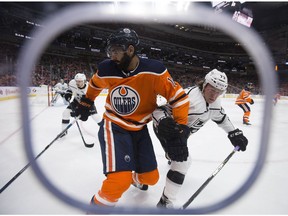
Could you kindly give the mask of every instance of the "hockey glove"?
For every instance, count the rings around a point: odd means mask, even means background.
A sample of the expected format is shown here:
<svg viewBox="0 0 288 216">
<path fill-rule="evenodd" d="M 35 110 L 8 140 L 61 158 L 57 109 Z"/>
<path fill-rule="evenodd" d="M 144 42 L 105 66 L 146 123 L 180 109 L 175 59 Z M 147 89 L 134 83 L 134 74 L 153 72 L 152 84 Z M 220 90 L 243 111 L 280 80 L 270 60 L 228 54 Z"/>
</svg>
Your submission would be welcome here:
<svg viewBox="0 0 288 216">
<path fill-rule="evenodd" d="M 76 106 L 75 111 L 75 115 L 77 116 L 81 115 L 80 120 L 85 121 L 86 121 L 91 114 L 93 114 L 97 113 L 96 110 L 94 103 L 94 102 L 87 98 L 83 95 L 78 105 Z"/>
<path fill-rule="evenodd" d="M 78 103 L 76 100 L 73 100 L 69 105 L 67 108 L 69 109 L 70 108 L 71 109 L 70 116 L 73 117 L 77 117 L 75 113 L 75 108 L 77 107 Z"/>
<path fill-rule="evenodd" d="M 64 96 L 65 100 L 69 102 L 71 100 L 72 96 L 72 91 L 70 90 L 68 90 L 66 91 Z"/>
<path fill-rule="evenodd" d="M 228 133 L 228 138 L 229 138 L 231 142 L 234 147 L 239 146 L 239 150 L 244 151 L 246 150 L 246 145 L 247 147 L 248 142 L 247 138 L 244 136 L 242 131 L 238 129 L 236 129 Z"/>
<path fill-rule="evenodd" d="M 162 138 L 167 140 L 179 137 L 180 131 L 181 133 L 185 132 L 185 135 L 188 136 L 189 136 L 190 130 L 189 132 L 189 127 L 187 132 L 187 130 L 188 129 L 183 127 L 186 125 L 181 126 L 175 122 L 173 118 L 169 117 L 163 119 L 161 119 L 159 123 L 157 128 L 158 130 L 158 135 Z M 184 130 L 180 127 L 182 127 L 186 130 L 182 131 Z"/>
<path fill-rule="evenodd" d="M 250 104 L 253 105 L 254 104 L 254 100 L 252 98 Z"/>
<path fill-rule="evenodd" d="M 166 140 L 166 145 L 167 143 L 166 150 L 168 155 L 171 160 L 174 161 L 180 162 L 187 161 L 187 159 L 189 155 L 189 151 L 187 145 L 187 140 L 189 136 L 188 134 L 190 133 L 189 127 L 185 125 L 179 125 L 179 126 L 181 129 L 179 134 L 178 137 L 172 139 Z M 187 130 L 189 131 L 187 134 Z"/>
<path fill-rule="evenodd" d="M 177 124 L 172 118 L 168 117 L 161 120 L 160 121 L 158 127 L 158 136 L 166 142 L 166 146 L 165 148 L 168 155 L 171 160 L 180 162 L 185 161 L 187 160 L 189 153 L 188 154 L 187 140 L 190 134 L 190 130 L 188 126 L 179 124 Z"/>
</svg>

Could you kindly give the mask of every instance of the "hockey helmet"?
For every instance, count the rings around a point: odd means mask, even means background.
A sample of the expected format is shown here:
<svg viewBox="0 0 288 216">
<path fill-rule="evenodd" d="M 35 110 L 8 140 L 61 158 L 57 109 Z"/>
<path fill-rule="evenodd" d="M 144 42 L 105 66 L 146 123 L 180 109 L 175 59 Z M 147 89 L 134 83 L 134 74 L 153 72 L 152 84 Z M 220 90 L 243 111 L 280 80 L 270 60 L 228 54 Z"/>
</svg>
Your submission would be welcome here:
<svg viewBox="0 0 288 216">
<path fill-rule="evenodd" d="M 86 77 L 85 74 L 81 73 L 77 73 L 74 78 L 76 81 L 86 81 Z"/>
<path fill-rule="evenodd" d="M 245 90 L 249 91 L 254 88 L 253 83 L 250 82 L 246 84 L 244 88 L 245 88 Z"/>
<path fill-rule="evenodd" d="M 226 91 L 226 90 L 228 86 L 228 79 L 225 73 L 217 70 L 218 69 L 214 69 L 208 73 L 205 77 L 205 80 L 203 84 L 203 90 L 208 83 L 214 87 L 222 91 Z"/>
<path fill-rule="evenodd" d="M 123 45 L 127 48 L 129 45 L 133 45 L 135 48 L 139 43 L 139 39 L 137 34 L 134 30 L 127 28 L 120 28 L 122 29 L 118 29 L 115 33 L 112 33 L 107 39 L 106 49 L 112 45 Z"/>
</svg>

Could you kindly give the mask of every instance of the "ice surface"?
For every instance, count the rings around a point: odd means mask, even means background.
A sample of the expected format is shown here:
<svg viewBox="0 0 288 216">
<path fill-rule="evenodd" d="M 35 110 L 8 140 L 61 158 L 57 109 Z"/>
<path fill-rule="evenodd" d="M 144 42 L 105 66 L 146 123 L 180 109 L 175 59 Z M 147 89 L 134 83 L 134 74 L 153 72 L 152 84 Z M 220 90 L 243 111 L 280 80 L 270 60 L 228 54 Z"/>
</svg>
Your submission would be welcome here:
<svg viewBox="0 0 288 216">
<path fill-rule="evenodd" d="M 97 137 L 98 126 L 91 118 L 86 122 L 78 121 L 87 143 L 95 142 L 95 147 L 86 149 L 75 124 L 70 128 L 67 136 L 54 142 L 37 160 L 44 173 L 52 183 L 67 194 L 84 203 L 89 203 L 91 198 L 99 189 L 103 180 L 101 155 Z M 216 214 L 288 214 L 287 198 L 288 190 L 288 147 L 287 143 L 288 137 L 287 133 L 288 119 L 288 101 L 280 100 L 275 108 L 267 159 L 263 170 L 251 189 L 247 193 L 234 203 L 226 208 L 214 213 Z M 234 104 L 234 99 L 222 99 L 222 104 L 234 125 L 242 130 L 250 141 L 246 152 L 237 152 L 216 176 L 191 204 L 188 208 L 201 207 L 218 202 L 238 189 L 252 172 L 260 146 L 260 129 L 262 122 L 263 101 L 255 98 L 255 103 L 251 108 L 251 126 L 242 125 L 242 110 Z M 213 122 L 208 122 L 203 128 L 189 138 L 189 148 L 192 159 L 192 165 L 187 175 L 177 201 L 178 206 L 183 205 L 214 171 L 233 149 L 233 147 L 227 138 L 227 134 Z M 84 214 L 84 212 L 63 202 L 48 191 L 39 181 L 30 166 L 8 187 L 0 195 L 0 214 Z M 19 99 L 0 101 L 1 114 L 0 119 L 0 186 L 1 188 L 21 170 L 28 162 L 24 147 L 22 135 L 21 114 Z M 60 99 L 55 107 L 31 106 L 32 145 L 35 155 L 39 154 L 61 131 L 61 118 L 65 106 Z M 148 192 L 140 191 L 132 186 L 128 190 L 119 201 L 118 206 L 139 207 L 155 207 L 162 193 L 165 182 L 166 173 L 170 169 L 159 142 L 156 138 L 149 123 L 150 134 L 153 140 L 160 173 L 160 180 L 155 186 L 149 187 Z M 96 104 L 98 111 L 102 114 L 105 97 L 101 96 L 97 99 Z"/>
</svg>

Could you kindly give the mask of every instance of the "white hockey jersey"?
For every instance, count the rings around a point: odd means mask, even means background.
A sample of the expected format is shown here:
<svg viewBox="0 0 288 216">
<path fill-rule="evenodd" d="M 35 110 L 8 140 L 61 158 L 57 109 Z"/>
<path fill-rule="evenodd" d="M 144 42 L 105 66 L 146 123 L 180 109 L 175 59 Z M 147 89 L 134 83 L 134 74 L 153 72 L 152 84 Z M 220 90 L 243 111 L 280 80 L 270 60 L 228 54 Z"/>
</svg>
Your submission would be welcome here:
<svg viewBox="0 0 288 216">
<path fill-rule="evenodd" d="M 68 87 L 67 83 L 63 83 L 63 84 L 59 82 L 59 83 L 56 84 L 53 88 L 53 90 L 61 94 L 61 93 L 65 93 L 65 92 L 68 88 Z"/>
<path fill-rule="evenodd" d="M 188 121 L 187 126 L 189 126 L 191 134 L 196 132 L 207 123 L 210 119 L 216 123 L 228 133 L 229 132 L 235 130 L 235 128 L 229 119 L 221 105 L 221 99 L 217 97 L 217 100 L 211 104 L 208 104 L 205 100 L 201 91 L 198 86 L 193 87 L 185 88 L 185 92 L 188 94 L 190 105 L 189 104 Z M 153 125 L 157 128 L 158 123 L 161 119 L 171 115 L 169 104 L 165 104 L 167 105 L 158 108 L 152 113 L 153 119 Z"/>
<path fill-rule="evenodd" d="M 85 83 L 83 88 L 79 88 L 77 87 L 75 79 L 72 79 L 69 83 L 69 88 L 72 92 L 74 97 L 74 100 L 78 101 L 76 102 L 80 102 L 80 101 L 82 97 L 82 96 L 86 94 L 87 88 L 88 87 L 87 82 Z"/>
</svg>

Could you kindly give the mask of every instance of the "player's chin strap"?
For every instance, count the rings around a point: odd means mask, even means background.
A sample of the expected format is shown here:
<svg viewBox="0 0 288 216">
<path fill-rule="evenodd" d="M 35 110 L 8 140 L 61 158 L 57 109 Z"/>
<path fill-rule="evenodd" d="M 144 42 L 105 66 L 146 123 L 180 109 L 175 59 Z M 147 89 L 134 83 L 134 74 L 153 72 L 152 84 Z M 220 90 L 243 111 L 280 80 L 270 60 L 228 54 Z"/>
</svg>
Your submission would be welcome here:
<svg viewBox="0 0 288 216">
<path fill-rule="evenodd" d="M 78 116 L 70 123 L 66 126 L 66 128 L 61 131 L 56 137 L 56 138 L 51 141 L 35 158 L 34 161 L 38 159 L 54 142 L 61 137 L 63 133 L 65 133 L 79 118 L 80 120 L 80 116 Z M 31 165 L 31 162 L 29 162 L 26 166 L 21 169 L 13 178 L 0 189 L 0 193 L 1 193 L 15 180 Z"/>
<path fill-rule="evenodd" d="M 234 154 L 234 153 L 240 149 L 239 145 L 238 147 L 237 145 L 233 150 L 226 158 L 218 167 L 212 174 L 200 187 L 188 200 L 181 208 L 182 209 L 186 209 L 190 204 L 200 193 L 209 183 L 218 173 L 229 160 Z"/>
</svg>

